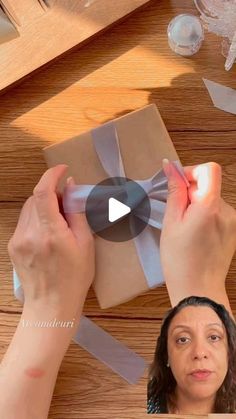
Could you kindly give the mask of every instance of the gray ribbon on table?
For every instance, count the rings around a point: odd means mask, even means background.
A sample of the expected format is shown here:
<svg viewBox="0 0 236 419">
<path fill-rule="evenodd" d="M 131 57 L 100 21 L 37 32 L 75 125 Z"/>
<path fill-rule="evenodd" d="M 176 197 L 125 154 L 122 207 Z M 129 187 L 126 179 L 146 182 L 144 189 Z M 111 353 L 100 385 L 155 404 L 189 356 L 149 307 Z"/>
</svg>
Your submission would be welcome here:
<svg viewBox="0 0 236 419">
<path fill-rule="evenodd" d="M 98 231 L 106 228 L 110 226 L 109 220 L 104 215 L 107 211 L 104 205 L 107 205 L 107 200 L 111 195 L 119 200 L 119 196 L 130 196 L 129 204 L 135 216 L 148 223 L 142 232 L 133 239 L 135 244 L 139 260 L 147 281 L 148 287 L 153 288 L 164 283 L 164 279 L 161 266 L 159 247 L 159 240 L 155 234 L 152 227 L 161 230 L 165 210 L 168 191 L 168 184 L 167 179 L 162 169 L 158 171 L 150 178 L 143 180 L 135 180 L 136 183 L 140 185 L 145 192 L 149 199 L 151 210 L 148 221 L 143 210 L 144 206 L 140 205 L 141 201 L 144 197 L 140 194 L 137 199 L 137 194 L 132 194 L 132 181 L 123 181 L 126 177 L 121 155 L 117 131 L 114 122 L 109 122 L 101 126 L 92 130 L 91 133 L 94 146 L 101 164 L 109 178 L 123 178 L 118 183 L 110 186 L 105 185 L 99 187 L 100 195 L 96 194 L 97 204 L 96 216 L 101 218 L 98 223 L 99 227 Z M 86 211 L 86 200 L 95 185 L 73 185 L 75 186 L 66 187 L 63 194 L 63 206 L 64 212 L 73 213 Z M 173 163 L 187 185 L 189 185 L 180 162 L 176 159 Z M 132 225 L 132 218 L 130 218 L 130 230 L 134 229 L 134 225 Z"/>
</svg>

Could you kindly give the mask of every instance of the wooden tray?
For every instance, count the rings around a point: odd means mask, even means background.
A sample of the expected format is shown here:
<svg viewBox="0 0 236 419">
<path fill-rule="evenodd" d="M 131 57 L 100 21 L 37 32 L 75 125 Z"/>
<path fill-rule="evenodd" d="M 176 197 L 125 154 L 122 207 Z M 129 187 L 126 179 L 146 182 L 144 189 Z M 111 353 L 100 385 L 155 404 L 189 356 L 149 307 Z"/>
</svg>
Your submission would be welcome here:
<svg viewBox="0 0 236 419">
<path fill-rule="evenodd" d="M 2 3 L 6 5 L 9 11 L 8 15 L 20 35 L 15 38 L 3 43 L 0 42 L 0 67 L 1 71 L 0 84 L 0 90 L 4 89 L 76 45 L 81 45 L 113 24 L 149 2 L 149 0 L 47 0 L 48 8 L 42 0 L 3 0 Z"/>
</svg>

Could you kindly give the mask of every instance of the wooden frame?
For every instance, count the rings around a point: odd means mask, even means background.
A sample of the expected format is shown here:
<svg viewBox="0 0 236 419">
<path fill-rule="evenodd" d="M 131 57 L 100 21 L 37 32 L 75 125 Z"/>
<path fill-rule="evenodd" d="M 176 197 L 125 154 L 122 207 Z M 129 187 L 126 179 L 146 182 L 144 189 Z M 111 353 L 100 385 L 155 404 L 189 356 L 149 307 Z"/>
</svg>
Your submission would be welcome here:
<svg viewBox="0 0 236 419">
<path fill-rule="evenodd" d="M 48 7 L 42 7 L 42 0 L 2 0 L 9 8 L 14 19 L 12 19 L 12 23 L 16 26 L 20 36 L 7 42 L 0 44 L 0 57 L 1 67 L 0 90 L 4 89 L 38 68 L 70 49 L 76 45 L 81 45 L 116 22 L 120 20 L 143 5 L 147 4 L 151 0 L 120 0 L 116 2 L 113 0 L 47 0 Z M 19 22 L 18 26 L 15 22 Z"/>
</svg>

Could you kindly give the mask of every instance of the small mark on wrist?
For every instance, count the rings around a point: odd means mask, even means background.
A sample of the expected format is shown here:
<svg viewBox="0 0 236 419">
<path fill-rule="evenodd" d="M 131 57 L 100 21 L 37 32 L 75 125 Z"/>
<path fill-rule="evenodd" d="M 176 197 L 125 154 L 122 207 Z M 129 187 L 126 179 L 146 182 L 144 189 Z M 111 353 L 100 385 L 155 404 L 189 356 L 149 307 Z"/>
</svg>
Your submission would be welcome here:
<svg viewBox="0 0 236 419">
<path fill-rule="evenodd" d="M 28 368 L 24 370 L 25 373 L 28 377 L 33 378 L 39 378 L 43 376 L 44 374 L 44 370 L 37 368 Z"/>
</svg>

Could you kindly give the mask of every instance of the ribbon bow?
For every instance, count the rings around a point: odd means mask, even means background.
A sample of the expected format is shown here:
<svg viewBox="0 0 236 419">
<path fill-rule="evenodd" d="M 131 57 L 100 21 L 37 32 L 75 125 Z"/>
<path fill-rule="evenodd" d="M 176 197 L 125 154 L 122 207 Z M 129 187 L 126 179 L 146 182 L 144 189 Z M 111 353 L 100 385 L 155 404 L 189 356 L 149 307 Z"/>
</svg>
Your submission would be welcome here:
<svg viewBox="0 0 236 419">
<path fill-rule="evenodd" d="M 152 227 L 161 230 L 164 216 L 168 191 L 168 181 L 162 169 L 149 178 L 144 180 L 135 180 L 136 184 L 140 185 L 144 192 L 143 196 L 139 194 L 132 193 L 133 181 L 122 181 L 125 177 L 125 172 L 122 160 L 116 127 L 113 122 L 109 122 L 91 131 L 94 146 L 101 164 L 109 177 L 114 179 L 118 179 L 119 183 L 109 187 L 105 185 L 100 187 L 99 192 L 96 196 L 96 213 L 98 218 L 97 225 L 97 232 L 109 227 L 109 220 L 105 216 L 107 199 L 111 194 L 119 200 L 119 196 L 130 197 L 129 204 L 134 214 L 142 220 L 148 223 L 142 232 L 133 239 L 135 244 L 140 263 L 146 278 L 149 288 L 153 288 L 164 283 L 164 279 L 161 266 L 159 247 L 160 234 L 154 234 Z M 72 185 L 65 188 L 63 195 L 63 208 L 65 212 L 85 212 L 87 199 L 95 185 Z M 140 204 L 145 195 L 148 196 L 151 210 L 149 219 L 147 221 L 144 207 Z M 174 160 L 175 167 L 183 178 L 187 185 L 189 185 L 180 162 Z M 130 229 L 135 228 L 131 224 Z M 128 203 L 123 199 L 124 204 Z"/>
</svg>

